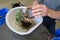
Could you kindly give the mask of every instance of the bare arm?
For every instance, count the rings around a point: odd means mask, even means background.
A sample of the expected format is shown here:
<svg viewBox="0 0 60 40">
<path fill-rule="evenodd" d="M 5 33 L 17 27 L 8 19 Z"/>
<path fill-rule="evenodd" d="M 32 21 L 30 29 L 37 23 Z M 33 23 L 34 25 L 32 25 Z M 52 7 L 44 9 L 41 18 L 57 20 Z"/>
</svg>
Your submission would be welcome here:
<svg viewBox="0 0 60 40">
<path fill-rule="evenodd" d="M 32 10 L 33 16 L 37 17 L 35 16 L 48 16 L 54 19 L 59 19 L 60 21 L 60 11 L 55 11 L 51 9 L 50 10 L 47 6 L 46 8 L 46 5 L 41 4 L 43 5 L 40 4 L 35 0 L 33 3 L 32 9 L 34 10 Z M 42 11 L 42 13 L 38 12 L 41 11 Z"/>
<path fill-rule="evenodd" d="M 48 8 L 49 12 L 48 16 L 54 19 L 59 19 L 60 21 L 60 11 L 56 11 L 49 9 Z"/>
</svg>

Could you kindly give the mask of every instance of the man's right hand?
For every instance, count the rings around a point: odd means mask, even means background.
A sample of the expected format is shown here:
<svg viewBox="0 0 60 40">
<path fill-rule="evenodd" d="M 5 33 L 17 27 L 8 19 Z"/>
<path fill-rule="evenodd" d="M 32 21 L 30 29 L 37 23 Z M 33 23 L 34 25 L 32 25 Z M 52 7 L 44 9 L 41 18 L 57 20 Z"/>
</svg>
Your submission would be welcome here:
<svg viewBox="0 0 60 40">
<path fill-rule="evenodd" d="M 48 15 L 47 10 L 48 9 L 45 5 L 41 4 L 39 4 L 36 0 L 34 3 L 33 1 L 32 10 L 32 15 L 35 17 L 47 16 Z"/>
</svg>

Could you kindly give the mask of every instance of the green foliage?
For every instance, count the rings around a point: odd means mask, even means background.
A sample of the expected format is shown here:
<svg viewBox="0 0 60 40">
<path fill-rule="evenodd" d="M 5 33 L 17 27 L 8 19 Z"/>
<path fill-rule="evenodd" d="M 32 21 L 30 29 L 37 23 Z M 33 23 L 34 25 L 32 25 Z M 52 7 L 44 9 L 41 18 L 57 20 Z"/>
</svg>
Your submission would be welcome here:
<svg viewBox="0 0 60 40">
<path fill-rule="evenodd" d="M 23 10 L 22 9 L 18 9 L 16 16 L 16 20 L 17 22 L 21 22 L 23 19 Z"/>
</svg>

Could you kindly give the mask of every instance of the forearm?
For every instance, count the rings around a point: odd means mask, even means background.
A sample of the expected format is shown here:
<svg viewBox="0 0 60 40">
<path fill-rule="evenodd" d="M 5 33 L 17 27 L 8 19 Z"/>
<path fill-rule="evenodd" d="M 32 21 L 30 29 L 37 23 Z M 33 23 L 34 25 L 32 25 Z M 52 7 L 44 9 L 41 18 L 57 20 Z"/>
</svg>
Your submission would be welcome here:
<svg viewBox="0 0 60 40">
<path fill-rule="evenodd" d="M 56 11 L 49 9 L 49 13 L 48 16 L 54 19 L 59 19 L 60 21 L 60 11 Z"/>
<path fill-rule="evenodd" d="M 59 19 L 60 21 L 60 11 L 55 11 L 44 6 L 41 7 L 41 3 L 40 5 L 36 0 L 33 2 L 33 7 L 35 7 L 39 5 L 44 13 L 45 14 L 41 13 L 43 14 L 39 16 L 48 16 L 54 19 Z M 46 9 L 45 11 L 45 7 L 47 10 L 46 15 L 45 13 Z M 37 10 L 36 8 L 35 10 Z M 40 9 L 40 8 L 39 7 L 39 9 Z M 36 13 L 36 15 L 37 15 L 37 14 Z"/>
</svg>

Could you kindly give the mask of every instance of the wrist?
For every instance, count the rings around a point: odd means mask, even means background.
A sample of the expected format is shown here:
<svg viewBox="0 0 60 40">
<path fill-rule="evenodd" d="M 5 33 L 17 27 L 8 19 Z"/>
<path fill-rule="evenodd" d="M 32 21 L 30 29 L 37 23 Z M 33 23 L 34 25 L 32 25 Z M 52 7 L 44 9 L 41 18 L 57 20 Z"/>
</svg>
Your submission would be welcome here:
<svg viewBox="0 0 60 40">
<path fill-rule="evenodd" d="M 47 16 L 50 16 L 48 17 L 52 16 L 53 10 L 52 10 L 48 8 L 47 11 Z"/>
<path fill-rule="evenodd" d="M 50 9 L 49 8 L 48 16 L 54 19 L 56 15 L 54 10 Z"/>
</svg>

